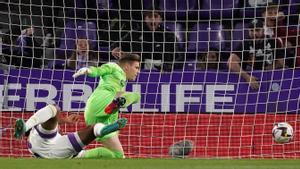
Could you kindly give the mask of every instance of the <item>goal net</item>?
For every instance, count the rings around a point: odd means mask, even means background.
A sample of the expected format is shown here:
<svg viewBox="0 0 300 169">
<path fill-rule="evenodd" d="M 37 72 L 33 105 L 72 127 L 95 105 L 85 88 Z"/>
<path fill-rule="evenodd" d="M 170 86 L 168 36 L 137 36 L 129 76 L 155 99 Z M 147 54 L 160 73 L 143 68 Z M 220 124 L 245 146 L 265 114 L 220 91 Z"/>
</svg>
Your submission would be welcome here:
<svg viewBox="0 0 300 169">
<path fill-rule="evenodd" d="M 58 104 L 65 115 L 77 112 L 83 118 L 76 124 L 59 126 L 62 133 L 73 132 L 85 127 L 83 113 L 87 100 L 99 83 L 99 79 L 86 77 L 72 78 L 72 74 L 81 67 L 101 65 L 108 62 L 115 62 L 119 50 L 138 54 L 142 57 L 141 71 L 136 81 L 127 83 L 126 91 L 141 92 L 141 101 L 121 111 L 120 116 L 128 118 L 128 125 L 119 134 L 126 156 L 142 158 L 169 158 L 169 149 L 174 143 L 185 140 L 192 140 L 193 148 L 187 158 L 300 158 L 300 118 L 299 114 L 300 78 L 299 22 L 300 0 L 250 0 L 246 1 L 232 0 L 77 0 L 52 1 L 26 0 L 0 0 L 0 8 L 0 156 L 9 157 L 29 157 L 26 139 L 16 140 L 13 136 L 14 121 L 19 118 L 28 119 L 34 112 L 48 104 Z M 284 144 L 275 143 L 272 139 L 272 127 L 278 122 L 288 122 L 294 128 L 294 137 L 291 142 Z M 101 143 L 94 142 L 86 148 L 101 147 Z"/>
</svg>

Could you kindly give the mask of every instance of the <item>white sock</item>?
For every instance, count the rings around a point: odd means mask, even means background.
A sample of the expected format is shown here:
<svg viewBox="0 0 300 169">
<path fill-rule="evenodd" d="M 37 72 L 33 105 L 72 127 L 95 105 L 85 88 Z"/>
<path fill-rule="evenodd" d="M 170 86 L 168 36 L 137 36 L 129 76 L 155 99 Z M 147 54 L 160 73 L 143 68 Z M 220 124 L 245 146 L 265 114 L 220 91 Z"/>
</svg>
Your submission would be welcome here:
<svg viewBox="0 0 300 169">
<path fill-rule="evenodd" d="M 101 131 L 105 125 L 101 123 L 98 123 L 94 125 L 94 133 L 95 137 L 101 136 Z"/>
<path fill-rule="evenodd" d="M 25 124 L 26 126 L 26 132 L 32 128 L 33 127 L 37 125 L 45 122 L 51 118 L 55 117 L 57 112 L 57 109 L 52 105 L 47 105 L 47 106 L 39 110 L 28 119 Z"/>
</svg>

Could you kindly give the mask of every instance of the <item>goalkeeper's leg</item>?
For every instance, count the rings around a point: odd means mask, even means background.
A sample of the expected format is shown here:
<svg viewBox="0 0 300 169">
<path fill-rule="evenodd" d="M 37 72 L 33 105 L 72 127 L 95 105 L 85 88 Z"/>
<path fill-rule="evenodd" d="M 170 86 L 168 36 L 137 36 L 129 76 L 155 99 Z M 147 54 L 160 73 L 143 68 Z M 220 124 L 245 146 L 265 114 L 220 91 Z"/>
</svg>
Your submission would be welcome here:
<svg viewBox="0 0 300 169">
<path fill-rule="evenodd" d="M 126 118 L 123 118 L 119 119 L 115 122 L 111 124 L 107 125 L 105 125 L 101 123 L 97 123 L 96 125 L 87 127 L 88 128 L 78 131 L 77 133 L 79 137 L 82 144 L 79 143 L 79 145 L 87 145 L 93 141 L 96 137 L 102 137 L 109 134 L 121 129 L 125 127 L 127 120 Z M 117 142 L 121 148 L 120 150 L 117 146 L 113 145 L 112 148 L 110 146 L 106 146 L 104 142 L 103 144 L 105 147 L 101 147 L 85 151 L 79 153 L 78 158 L 123 158 L 124 156 L 123 150 L 120 142 Z M 111 141 L 110 142 L 114 143 L 111 139 L 107 139 Z M 117 141 L 119 141 L 118 138 Z"/>
<path fill-rule="evenodd" d="M 87 150 L 84 151 L 77 156 L 77 158 L 115 158 L 115 157 L 114 153 L 110 150 L 104 147 L 97 147 L 99 148 L 95 148 Z"/>
<path fill-rule="evenodd" d="M 102 142 L 104 147 L 108 148 L 110 150 L 114 153 L 115 158 L 125 158 L 125 157 L 124 153 L 123 148 L 119 139 L 119 136 L 117 135 L 115 135 L 103 141 Z"/>
<path fill-rule="evenodd" d="M 140 99 L 141 97 L 139 93 L 135 92 L 121 92 L 117 94 L 117 98 L 113 100 L 113 102 L 108 105 L 105 109 L 105 113 L 107 114 L 111 114 L 116 112 L 117 111 L 121 108 L 125 108 L 131 105 L 132 104 L 137 103 Z"/>
<path fill-rule="evenodd" d="M 76 158 L 93 158 L 91 159 L 100 158 L 123 158 L 123 154 L 119 153 L 121 152 L 116 151 L 112 151 L 107 148 L 103 147 L 97 147 L 99 148 L 95 148 L 87 150 L 86 150 L 80 153 Z"/>
<path fill-rule="evenodd" d="M 102 142 L 102 143 L 104 147 L 100 147 L 84 151 L 80 152 L 78 156 L 76 157 L 81 158 L 125 158 L 123 149 L 121 144 L 117 135 L 115 135 L 111 137 Z"/>
<path fill-rule="evenodd" d="M 135 104 L 136 103 L 139 101 L 140 101 L 141 95 L 140 97 L 140 93 L 136 92 L 126 92 L 122 93 L 120 97 L 126 98 L 125 99 L 126 101 L 124 105 L 122 105 L 122 108 L 125 108 L 131 105 L 131 104 Z"/>
<path fill-rule="evenodd" d="M 106 107 L 105 112 L 107 114 L 115 113 L 117 111 L 121 108 L 125 108 L 131 105 L 132 104 L 137 103 L 140 99 L 141 97 L 139 93 L 135 92 L 120 92 L 122 93 L 118 93 L 116 97 L 117 97 L 113 102 Z M 114 154 L 115 158 L 125 158 L 124 152 L 121 143 L 117 134 L 113 134 L 115 135 L 109 135 L 100 139 L 104 146 L 105 147 L 111 150 Z M 113 114 L 111 119 L 113 122 L 113 119 L 117 117 L 112 117 L 116 115 L 117 114 Z"/>
</svg>

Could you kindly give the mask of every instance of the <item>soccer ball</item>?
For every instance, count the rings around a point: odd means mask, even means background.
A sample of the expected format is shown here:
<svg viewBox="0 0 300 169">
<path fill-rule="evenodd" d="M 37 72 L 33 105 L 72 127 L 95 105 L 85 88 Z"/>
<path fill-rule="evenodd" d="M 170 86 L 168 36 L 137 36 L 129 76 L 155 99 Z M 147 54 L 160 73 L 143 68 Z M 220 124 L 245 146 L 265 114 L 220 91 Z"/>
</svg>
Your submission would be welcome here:
<svg viewBox="0 0 300 169">
<path fill-rule="evenodd" d="M 278 143 L 287 143 L 291 141 L 293 137 L 293 129 L 291 125 L 285 122 L 282 122 L 275 124 L 272 130 L 272 132 L 273 140 Z"/>
<path fill-rule="evenodd" d="M 190 140 L 182 140 L 180 141 L 175 143 L 171 146 L 169 148 L 169 154 L 171 157 L 178 158 L 186 158 L 191 152 L 193 148 L 193 142 Z"/>
</svg>

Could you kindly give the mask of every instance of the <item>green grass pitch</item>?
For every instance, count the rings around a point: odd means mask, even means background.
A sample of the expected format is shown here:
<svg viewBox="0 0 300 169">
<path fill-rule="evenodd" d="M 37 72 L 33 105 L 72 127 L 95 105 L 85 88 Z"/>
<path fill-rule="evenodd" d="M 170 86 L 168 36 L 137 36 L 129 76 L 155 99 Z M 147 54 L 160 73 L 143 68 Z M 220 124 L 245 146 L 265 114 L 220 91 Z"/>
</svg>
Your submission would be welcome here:
<svg viewBox="0 0 300 169">
<path fill-rule="evenodd" d="M 296 160 L 274 159 L 273 160 L 265 159 L 253 160 L 255 159 L 235 160 L 228 160 L 214 159 L 210 160 L 202 159 L 112 159 L 108 160 L 100 159 L 80 159 L 58 160 L 35 159 L 33 158 L 21 158 L 17 159 L 11 158 L 0 158 L 0 168 L 3 169 L 61 169 L 59 168 L 68 169 L 97 169 L 95 168 L 104 169 L 164 169 L 168 168 L 173 169 L 300 169 L 300 160 Z"/>
</svg>

